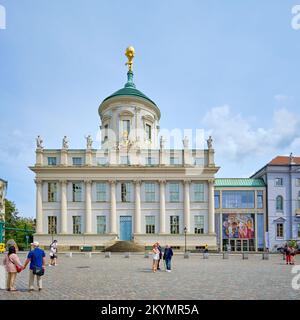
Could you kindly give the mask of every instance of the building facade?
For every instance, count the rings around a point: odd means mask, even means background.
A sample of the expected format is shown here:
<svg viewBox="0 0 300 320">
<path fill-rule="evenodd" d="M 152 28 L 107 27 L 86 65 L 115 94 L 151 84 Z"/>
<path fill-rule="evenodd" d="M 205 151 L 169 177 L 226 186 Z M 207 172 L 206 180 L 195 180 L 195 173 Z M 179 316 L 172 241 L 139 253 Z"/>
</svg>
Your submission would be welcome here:
<svg viewBox="0 0 300 320">
<path fill-rule="evenodd" d="M 86 149 L 70 149 L 67 137 L 63 138 L 62 149 L 44 149 L 41 137 L 37 138 L 36 163 L 30 169 L 35 173 L 36 193 L 36 232 L 34 239 L 45 245 L 49 245 L 54 234 L 61 247 L 72 248 L 89 244 L 95 248 L 108 246 L 119 240 L 132 240 L 147 247 L 157 241 L 163 245 L 167 244 L 177 247 L 183 247 L 185 240 L 190 250 L 207 243 L 210 249 L 217 249 L 217 240 L 215 228 L 214 189 L 215 175 L 219 169 L 214 162 L 214 151 L 211 137 L 207 141 L 207 149 L 196 150 L 190 148 L 188 139 L 184 137 L 182 149 L 166 149 L 164 138 L 159 139 L 159 121 L 161 116 L 160 109 L 153 101 L 137 89 L 133 81 L 132 62 L 135 50 L 130 46 L 126 52 L 128 68 L 127 81 L 124 87 L 102 101 L 98 109 L 101 125 L 101 148 L 93 149 L 91 136 L 86 137 Z"/>
<path fill-rule="evenodd" d="M 253 251 L 263 251 L 265 248 L 265 241 L 266 221 L 267 217 L 266 212 L 266 186 L 263 179 L 237 178 L 225 179 L 219 178 L 215 180 L 215 194 L 216 226 L 218 248 L 222 251 L 240 252 Z"/>
<path fill-rule="evenodd" d="M 268 222 L 267 224 L 268 246 L 271 251 L 276 251 L 277 248 L 282 246 L 286 241 L 293 240 L 300 240 L 300 157 L 293 157 L 292 154 L 289 156 L 278 156 L 276 157 L 252 176 L 254 178 L 261 178 L 265 181 L 267 188 L 267 200 Z"/>
</svg>

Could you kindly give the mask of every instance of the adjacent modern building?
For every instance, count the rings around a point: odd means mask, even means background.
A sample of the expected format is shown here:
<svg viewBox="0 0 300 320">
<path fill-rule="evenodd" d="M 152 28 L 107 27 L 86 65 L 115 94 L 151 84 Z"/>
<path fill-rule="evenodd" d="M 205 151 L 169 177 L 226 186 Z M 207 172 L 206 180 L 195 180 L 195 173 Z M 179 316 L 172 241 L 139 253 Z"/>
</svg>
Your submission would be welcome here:
<svg viewBox="0 0 300 320">
<path fill-rule="evenodd" d="M 62 149 L 45 149 L 41 138 L 37 137 L 36 164 L 29 168 L 35 173 L 36 193 L 36 232 L 34 239 L 45 245 L 49 245 L 53 234 L 61 247 L 74 249 L 84 245 L 92 245 L 95 249 L 115 243 L 120 240 L 133 240 L 139 244 L 148 246 L 159 240 L 162 245 L 168 244 L 183 248 L 185 240 L 191 250 L 208 243 L 209 249 L 217 249 L 217 239 L 215 227 L 214 186 L 215 175 L 219 169 L 214 162 L 214 151 L 211 137 L 207 141 L 207 149 L 198 150 L 190 148 L 188 139 L 184 137 L 182 149 L 166 149 L 164 138 L 159 139 L 159 124 L 161 113 L 156 103 L 136 88 L 133 81 L 132 62 L 135 50 L 131 46 L 126 50 L 128 69 L 126 86 L 103 100 L 98 109 L 102 140 L 100 149 L 93 149 L 90 135 L 86 139 L 86 149 L 70 149 L 67 137 L 63 138 Z"/>
<path fill-rule="evenodd" d="M 267 205 L 268 219 L 267 223 L 268 247 L 272 252 L 289 240 L 300 240 L 300 157 L 295 157 L 291 154 L 290 156 L 277 156 L 271 161 L 253 175 L 252 178 L 261 178 L 264 180 L 267 187 Z"/>
<path fill-rule="evenodd" d="M 215 199 L 217 243 L 220 251 L 224 251 L 231 250 L 232 252 L 247 251 L 263 251 L 265 248 L 266 215 L 266 186 L 263 179 L 239 178 L 222 179 L 218 178 L 215 181 Z"/>
</svg>

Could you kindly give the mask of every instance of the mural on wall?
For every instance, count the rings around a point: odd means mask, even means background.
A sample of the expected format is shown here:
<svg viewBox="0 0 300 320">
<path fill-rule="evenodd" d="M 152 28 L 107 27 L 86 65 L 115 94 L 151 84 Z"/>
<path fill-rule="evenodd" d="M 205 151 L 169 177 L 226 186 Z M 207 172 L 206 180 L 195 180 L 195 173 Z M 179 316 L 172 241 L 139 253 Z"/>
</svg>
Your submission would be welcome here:
<svg viewBox="0 0 300 320">
<path fill-rule="evenodd" d="M 236 239 L 254 239 L 255 237 L 254 227 L 255 219 L 255 215 L 253 214 L 223 214 L 222 222 L 223 238 L 223 239 L 227 239 L 231 238 Z"/>
</svg>

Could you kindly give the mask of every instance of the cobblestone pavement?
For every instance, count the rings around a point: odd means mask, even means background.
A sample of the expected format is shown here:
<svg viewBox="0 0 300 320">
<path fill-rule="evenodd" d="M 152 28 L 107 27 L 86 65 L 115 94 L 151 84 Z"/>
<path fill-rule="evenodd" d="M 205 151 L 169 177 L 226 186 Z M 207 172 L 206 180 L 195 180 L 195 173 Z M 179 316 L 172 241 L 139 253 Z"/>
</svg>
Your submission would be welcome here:
<svg viewBox="0 0 300 320">
<path fill-rule="evenodd" d="M 111 258 L 105 258 L 103 253 L 95 254 L 90 258 L 83 254 L 73 254 L 72 259 L 62 254 L 58 258 L 59 265 L 55 267 L 47 266 L 45 275 L 43 279 L 43 291 L 28 292 L 28 268 L 17 276 L 16 285 L 20 292 L 8 292 L 0 289 L 0 300 L 7 299 L 22 299 L 26 300 L 51 299 L 61 300 L 66 299 L 110 299 L 114 300 L 127 299 L 141 299 L 145 300 L 160 299 L 274 299 L 300 299 L 300 290 L 294 290 L 291 285 L 292 279 L 295 275 L 291 271 L 293 266 L 286 265 L 280 255 L 270 255 L 270 260 L 262 260 L 261 254 L 249 255 L 249 260 L 242 260 L 241 255 L 231 255 L 229 260 L 223 260 L 221 255 L 210 255 L 208 259 L 204 259 L 198 254 L 193 255 L 188 259 L 184 259 L 182 255 L 176 254 L 172 261 L 172 272 L 159 271 L 155 273 L 150 272 L 152 259 L 144 258 L 144 255 L 132 254 L 129 259 L 120 254 L 112 254 Z M 25 260 L 25 255 L 20 253 L 21 261 Z M 296 257 L 296 263 L 300 261 L 300 257 Z"/>
</svg>

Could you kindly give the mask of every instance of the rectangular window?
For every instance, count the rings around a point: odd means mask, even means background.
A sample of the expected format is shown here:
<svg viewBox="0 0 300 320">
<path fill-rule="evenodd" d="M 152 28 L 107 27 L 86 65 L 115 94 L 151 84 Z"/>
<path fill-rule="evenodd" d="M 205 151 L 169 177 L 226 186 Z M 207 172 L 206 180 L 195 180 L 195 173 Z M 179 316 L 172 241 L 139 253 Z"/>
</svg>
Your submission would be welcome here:
<svg viewBox="0 0 300 320">
<path fill-rule="evenodd" d="M 179 234 L 179 216 L 170 216 L 170 233 L 173 234 Z"/>
<path fill-rule="evenodd" d="M 82 233 L 81 226 L 81 216 L 74 216 L 72 217 L 73 219 L 73 234 L 80 234 Z"/>
<path fill-rule="evenodd" d="M 204 184 L 202 183 L 195 183 L 194 186 L 194 201 L 197 202 L 203 202 L 204 200 Z"/>
<path fill-rule="evenodd" d="M 55 157 L 48 157 L 48 164 L 49 166 L 53 166 L 57 165 L 57 158 Z"/>
<path fill-rule="evenodd" d="M 204 216 L 194 216 L 194 228 L 195 234 L 204 234 Z"/>
<path fill-rule="evenodd" d="M 151 126 L 148 124 L 146 124 L 146 138 L 149 140 L 151 140 Z"/>
<path fill-rule="evenodd" d="M 120 158 L 122 166 L 123 165 L 129 165 L 130 164 L 129 157 L 130 156 L 121 156 Z"/>
<path fill-rule="evenodd" d="M 171 183 L 169 184 L 170 198 L 170 202 L 179 202 L 179 183 Z"/>
<path fill-rule="evenodd" d="M 202 158 L 198 157 L 195 157 L 197 158 L 194 158 L 194 165 L 200 166 L 204 166 L 204 158 L 200 157 Z"/>
<path fill-rule="evenodd" d="M 263 207 L 263 191 L 257 191 L 257 208 L 262 209 Z"/>
<path fill-rule="evenodd" d="M 155 216 L 146 216 L 145 219 L 146 230 L 146 234 L 154 234 L 155 232 Z"/>
<path fill-rule="evenodd" d="M 240 209 L 254 208 L 254 191 L 223 191 L 222 194 L 222 207 L 225 208 L 242 208 Z"/>
<path fill-rule="evenodd" d="M 275 186 L 282 186 L 283 184 L 283 178 L 276 178 L 275 181 Z"/>
<path fill-rule="evenodd" d="M 220 191 L 215 191 L 214 196 L 214 198 L 215 208 L 218 209 L 220 208 Z"/>
<path fill-rule="evenodd" d="M 97 165 L 101 165 L 100 166 L 108 164 L 108 162 L 107 157 L 97 157 L 96 162 L 97 160 Z"/>
<path fill-rule="evenodd" d="M 107 201 L 106 200 L 106 183 L 96 183 L 96 201 L 103 202 Z"/>
<path fill-rule="evenodd" d="M 104 137 L 103 141 L 105 142 L 108 138 L 108 125 L 107 123 L 104 127 Z"/>
<path fill-rule="evenodd" d="M 82 158 L 80 157 L 73 157 L 72 160 L 74 166 L 81 166 L 82 164 Z"/>
<path fill-rule="evenodd" d="M 146 182 L 145 185 L 145 201 L 148 202 L 155 202 L 155 183 L 150 183 Z"/>
<path fill-rule="evenodd" d="M 122 123 L 122 131 L 124 135 L 125 131 L 128 136 L 130 132 L 130 120 L 123 120 Z"/>
<path fill-rule="evenodd" d="M 106 216 L 97 216 L 97 234 L 105 234 L 106 232 Z"/>
<path fill-rule="evenodd" d="M 176 157 L 171 156 L 170 159 L 170 165 L 179 165 L 180 163 L 179 164 L 179 159 L 180 158 Z"/>
<path fill-rule="evenodd" d="M 297 226 L 297 237 L 300 238 L 300 223 L 298 223 Z"/>
<path fill-rule="evenodd" d="M 129 182 L 125 183 L 121 183 L 121 201 L 124 202 L 130 202 L 131 198 L 130 196 L 131 194 L 131 183 L 127 183 Z"/>
<path fill-rule="evenodd" d="M 284 236 L 284 234 L 283 223 L 278 223 L 276 226 L 276 237 L 279 238 L 283 238 Z"/>
<path fill-rule="evenodd" d="M 72 185 L 73 201 L 74 202 L 81 202 L 82 200 L 82 184 L 80 183 L 73 183 Z"/>
<path fill-rule="evenodd" d="M 55 216 L 48 216 L 48 234 L 57 234 L 57 217 Z"/>
<path fill-rule="evenodd" d="M 296 182 L 295 180 L 296 184 L 297 185 L 295 186 L 300 187 L 300 178 L 296 178 Z"/>
<path fill-rule="evenodd" d="M 55 182 L 49 182 L 48 185 L 48 202 L 57 202 L 57 183 Z"/>
</svg>

